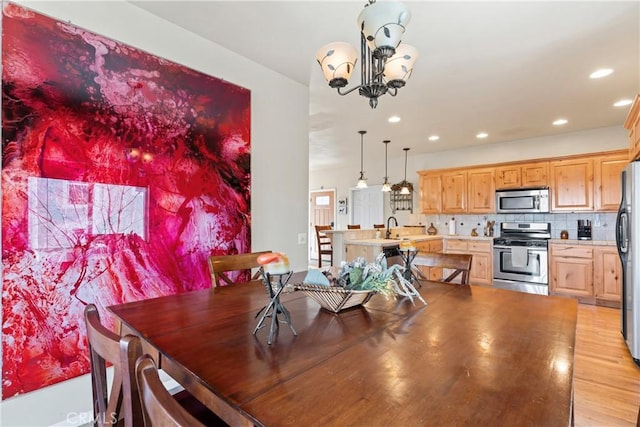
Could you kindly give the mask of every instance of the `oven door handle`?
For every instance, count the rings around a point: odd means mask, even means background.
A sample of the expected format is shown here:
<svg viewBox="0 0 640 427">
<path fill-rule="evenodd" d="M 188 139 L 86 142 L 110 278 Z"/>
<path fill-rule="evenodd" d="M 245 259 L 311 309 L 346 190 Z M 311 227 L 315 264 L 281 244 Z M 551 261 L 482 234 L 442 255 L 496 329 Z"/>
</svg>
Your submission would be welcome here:
<svg viewBox="0 0 640 427">
<path fill-rule="evenodd" d="M 544 248 L 530 247 L 531 248 L 527 248 L 528 253 L 537 254 L 541 254 L 546 253 L 549 251 L 548 250 Z M 509 251 L 513 248 L 509 246 L 495 245 L 494 244 L 494 249 L 508 250 Z"/>
</svg>

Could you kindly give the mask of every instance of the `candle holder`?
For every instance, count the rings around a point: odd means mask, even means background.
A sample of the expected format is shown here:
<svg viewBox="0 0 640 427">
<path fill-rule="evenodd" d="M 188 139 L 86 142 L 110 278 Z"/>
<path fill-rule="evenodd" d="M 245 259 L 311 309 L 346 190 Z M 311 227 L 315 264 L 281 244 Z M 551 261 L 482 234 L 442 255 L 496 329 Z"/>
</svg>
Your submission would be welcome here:
<svg viewBox="0 0 640 427">
<path fill-rule="evenodd" d="M 292 274 L 291 270 L 290 272 L 279 274 L 271 274 L 267 272 L 262 267 L 261 272 L 263 280 L 269 299 L 269 303 L 264 307 L 259 310 L 255 317 L 257 317 L 262 314 L 253 332 L 254 336 L 258 330 L 266 326 L 264 323 L 267 317 L 271 319 L 267 343 L 271 345 L 275 336 L 279 329 L 279 322 L 287 323 L 293 335 L 298 336 L 292 324 L 289 312 L 280 301 L 280 295 L 287 284 Z M 277 318 L 279 314 L 282 315 L 282 319 Z"/>
</svg>

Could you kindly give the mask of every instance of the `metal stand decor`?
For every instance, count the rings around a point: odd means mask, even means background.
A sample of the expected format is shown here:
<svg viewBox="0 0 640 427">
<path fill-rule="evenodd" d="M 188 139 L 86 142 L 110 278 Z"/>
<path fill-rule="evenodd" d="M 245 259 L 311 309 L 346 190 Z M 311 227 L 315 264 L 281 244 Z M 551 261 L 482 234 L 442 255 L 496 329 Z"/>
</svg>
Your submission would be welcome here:
<svg viewBox="0 0 640 427">
<path fill-rule="evenodd" d="M 298 336 L 292 324 L 289 312 L 280 301 L 280 295 L 290 279 L 292 272 L 280 274 L 274 274 L 266 273 L 261 269 L 264 284 L 269 298 L 269 302 L 266 306 L 259 310 L 255 317 L 257 317 L 262 314 L 253 332 L 254 336 L 260 328 L 265 327 L 264 323 L 267 316 L 271 318 L 270 328 L 267 343 L 271 345 L 274 337 L 279 329 L 279 322 L 287 323 L 294 336 Z M 283 319 L 278 319 L 278 314 L 282 315 Z M 271 279 L 276 278 L 276 280 Z"/>
</svg>

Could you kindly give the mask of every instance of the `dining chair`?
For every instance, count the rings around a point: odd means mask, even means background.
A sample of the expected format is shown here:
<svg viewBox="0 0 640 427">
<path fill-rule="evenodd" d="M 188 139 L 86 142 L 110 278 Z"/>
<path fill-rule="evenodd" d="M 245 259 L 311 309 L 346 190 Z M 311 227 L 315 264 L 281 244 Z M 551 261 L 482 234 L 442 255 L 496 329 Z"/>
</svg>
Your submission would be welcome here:
<svg viewBox="0 0 640 427">
<path fill-rule="evenodd" d="M 101 427 L 109 425 L 140 426 L 143 422 L 143 418 L 134 375 L 135 360 L 141 353 L 140 344 L 128 346 L 121 349 L 120 337 L 102 325 L 99 314 L 95 305 L 89 303 L 84 309 L 84 316 L 89 347 L 92 385 L 93 392 L 94 426 Z M 107 395 L 107 378 L 106 363 L 111 363 L 115 369 L 111 385 L 111 392 Z"/>
<path fill-rule="evenodd" d="M 135 366 L 136 379 L 139 392 L 145 427 L 162 426 L 194 427 L 206 425 L 199 421 L 182 407 L 171 395 L 164 387 L 158 373 L 158 370 L 153 360 L 149 355 L 146 354 L 139 357 Z"/>
<path fill-rule="evenodd" d="M 142 348 L 139 337 L 128 335 L 122 338 L 105 327 L 101 322 L 99 314 L 94 304 L 89 304 L 85 307 L 84 315 L 89 345 L 94 408 L 94 426 L 101 427 L 114 425 L 129 427 L 143 426 L 144 418 L 136 380 L 135 367 L 137 359 L 142 355 Z M 186 390 L 182 390 L 170 396 L 180 405 L 208 426 L 227 426 L 220 418 Z M 106 366 L 107 362 L 114 366 L 114 373 L 111 385 L 111 392 L 107 396 L 107 381 Z"/>
<path fill-rule="evenodd" d="M 329 225 L 316 225 L 315 228 L 316 232 L 316 236 L 318 251 L 318 267 L 322 267 L 323 255 L 329 255 L 329 262 L 330 266 L 333 265 L 333 255 L 332 242 L 330 236 L 325 232 L 333 228 Z"/>
<path fill-rule="evenodd" d="M 242 254 L 210 256 L 208 260 L 213 288 L 224 284 L 233 286 L 234 282 L 227 274 L 234 271 L 247 271 L 261 266 L 256 259 L 262 254 L 272 252 L 270 251 L 263 251 L 259 252 L 255 252 Z M 256 271 L 250 279 L 253 280 L 259 278 L 260 272 Z"/>
<path fill-rule="evenodd" d="M 385 228 L 385 224 L 374 224 L 373 227 L 375 229 L 381 229 Z"/>
<path fill-rule="evenodd" d="M 348 229 L 361 229 L 361 225 L 360 224 L 357 224 L 353 225 L 347 225 Z"/>
<path fill-rule="evenodd" d="M 448 276 L 440 281 L 450 283 L 457 277 L 460 276 L 460 284 L 469 284 L 469 272 L 471 268 L 472 258 L 472 254 L 456 254 L 446 253 L 424 252 L 419 252 L 415 259 L 413 260 L 413 264 L 427 267 L 453 270 Z"/>
</svg>

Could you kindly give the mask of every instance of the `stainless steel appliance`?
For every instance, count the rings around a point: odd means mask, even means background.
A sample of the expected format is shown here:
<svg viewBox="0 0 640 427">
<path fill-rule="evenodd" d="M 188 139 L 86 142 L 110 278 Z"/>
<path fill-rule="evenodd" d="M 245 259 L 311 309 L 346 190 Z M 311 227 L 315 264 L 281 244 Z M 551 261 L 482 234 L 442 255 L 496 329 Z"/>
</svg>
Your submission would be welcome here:
<svg viewBox="0 0 640 427">
<path fill-rule="evenodd" d="M 621 182 L 622 198 L 616 221 L 616 241 L 622 265 L 622 317 L 621 322 L 622 334 L 636 364 L 640 365 L 640 164 L 637 160 L 629 164 L 621 173 Z"/>
<path fill-rule="evenodd" d="M 513 223 L 508 222 L 500 224 L 500 236 L 493 239 L 493 259 L 494 287 L 536 294 L 548 295 L 548 240 L 551 235 L 551 224 L 547 222 L 533 223 Z"/>
<path fill-rule="evenodd" d="M 577 228 L 577 234 L 578 240 L 591 240 L 592 236 L 592 232 L 591 221 L 589 220 L 578 220 L 577 223 L 578 223 Z"/>
<path fill-rule="evenodd" d="M 549 188 L 533 188 L 531 189 L 500 190 L 495 192 L 496 202 L 496 209 L 497 213 L 545 213 L 549 212 Z"/>
</svg>

